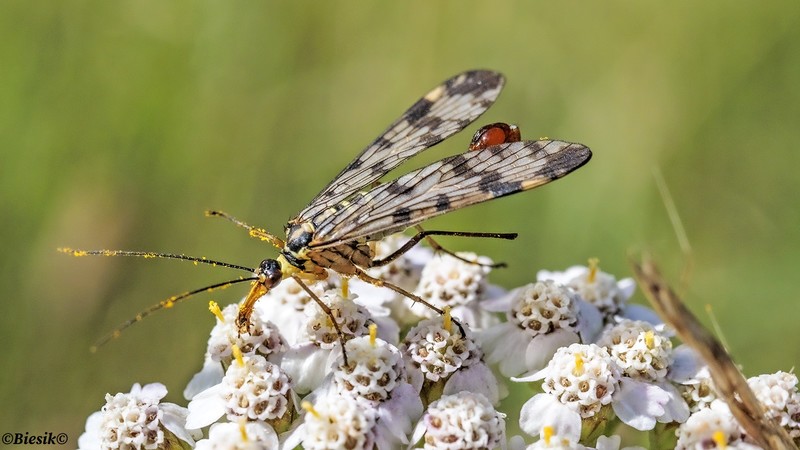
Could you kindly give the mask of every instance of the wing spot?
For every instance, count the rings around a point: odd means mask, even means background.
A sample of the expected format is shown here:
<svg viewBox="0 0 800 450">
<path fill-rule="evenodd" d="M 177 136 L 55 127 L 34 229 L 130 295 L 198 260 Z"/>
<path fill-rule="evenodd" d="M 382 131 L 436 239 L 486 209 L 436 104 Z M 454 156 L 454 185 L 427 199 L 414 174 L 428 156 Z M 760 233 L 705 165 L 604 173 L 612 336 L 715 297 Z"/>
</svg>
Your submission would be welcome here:
<svg viewBox="0 0 800 450">
<path fill-rule="evenodd" d="M 427 126 L 430 131 L 428 132 L 437 132 L 442 125 L 446 120 L 442 118 L 437 116 L 429 116 L 424 124 L 420 124 L 420 126 Z"/>
<path fill-rule="evenodd" d="M 458 77 L 453 83 L 446 85 L 448 94 L 451 95 L 459 95 L 461 94 L 474 96 L 476 91 L 483 95 L 487 91 L 491 91 L 496 89 L 500 86 L 502 78 L 499 74 L 493 72 L 483 71 L 472 71 L 464 74 L 464 77 Z"/>
<path fill-rule="evenodd" d="M 396 210 L 392 215 L 394 223 L 398 224 L 403 223 L 409 222 L 411 218 L 411 210 L 407 207 L 403 207 Z"/>
<path fill-rule="evenodd" d="M 458 155 L 453 157 L 448 163 L 452 168 L 453 173 L 457 176 L 466 178 L 466 177 L 470 176 L 473 172 L 472 168 L 469 165 L 467 160 L 465 156 L 461 155 Z"/>
<path fill-rule="evenodd" d="M 411 123 L 415 123 L 427 115 L 431 108 L 434 103 L 426 98 L 423 98 L 419 100 L 407 111 L 406 116 L 407 120 Z"/>
<path fill-rule="evenodd" d="M 523 183 L 519 182 L 498 182 L 488 185 L 482 186 L 482 190 L 490 194 L 494 197 L 498 197 L 518 192 L 522 190 Z"/>
<path fill-rule="evenodd" d="M 492 187 L 496 182 L 502 178 L 500 174 L 496 172 L 488 172 L 481 176 L 479 183 L 479 188 L 485 192 L 490 192 Z"/>
<path fill-rule="evenodd" d="M 413 188 L 413 186 L 406 186 L 399 183 L 397 179 L 387 185 L 386 190 L 389 194 L 396 195 L 404 195 L 410 192 Z"/>
<path fill-rule="evenodd" d="M 386 160 L 379 160 L 369 168 L 373 174 L 381 173 L 384 173 L 385 171 Z"/>
<path fill-rule="evenodd" d="M 441 194 L 437 197 L 436 206 L 436 211 L 440 212 L 445 211 L 451 209 L 451 203 L 449 197 L 445 194 Z"/>
</svg>

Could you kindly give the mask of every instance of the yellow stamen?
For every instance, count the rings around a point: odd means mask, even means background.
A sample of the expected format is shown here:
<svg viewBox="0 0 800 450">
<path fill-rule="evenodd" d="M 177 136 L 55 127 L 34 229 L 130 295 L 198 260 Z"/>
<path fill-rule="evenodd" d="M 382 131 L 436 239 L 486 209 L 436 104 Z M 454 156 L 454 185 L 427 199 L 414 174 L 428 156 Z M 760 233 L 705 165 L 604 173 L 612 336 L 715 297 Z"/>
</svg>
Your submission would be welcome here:
<svg viewBox="0 0 800 450">
<path fill-rule="evenodd" d="M 591 258 L 588 260 L 589 268 L 589 273 L 586 280 L 590 283 L 595 283 L 597 273 L 599 268 L 598 266 L 599 262 L 599 258 Z"/>
<path fill-rule="evenodd" d="M 451 333 L 452 325 L 452 317 L 450 313 L 450 306 L 446 306 L 442 309 L 444 310 L 443 319 L 443 326 L 444 330 L 450 333 Z"/>
<path fill-rule="evenodd" d="M 545 444 L 549 446 L 551 442 L 551 440 L 554 434 L 554 430 L 553 427 L 549 426 L 544 426 L 542 432 L 542 439 L 544 440 Z"/>
<path fill-rule="evenodd" d="M 314 417 L 317 419 L 321 419 L 321 415 L 318 411 L 314 409 L 313 405 L 309 402 L 308 401 L 304 401 L 301 403 L 301 407 Z"/>
<path fill-rule="evenodd" d="M 341 287 L 342 295 L 346 300 L 349 296 L 349 279 L 342 276 L 341 281 Z"/>
<path fill-rule="evenodd" d="M 219 306 L 217 302 L 216 302 L 212 300 L 210 301 L 209 302 L 209 309 L 211 313 L 215 315 L 220 322 L 223 323 L 225 322 L 225 319 Z"/>
<path fill-rule="evenodd" d="M 653 349 L 655 344 L 654 339 L 654 332 L 651 330 L 645 333 L 645 337 L 644 337 L 647 348 L 652 350 Z"/>
<path fill-rule="evenodd" d="M 235 360 L 240 367 L 244 367 L 244 365 L 243 356 L 241 351 L 238 346 L 234 344 L 233 346 L 232 344 L 232 352 Z"/>
<path fill-rule="evenodd" d="M 583 374 L 584 372 L 584 360 L 582 354 L 576 352 L 575 357 L 575 367 L 573 371 L 574 376 L 579 376 Z"/>
<path fill-rule="evenodd" d="M 721 431 L 717 431 L 713 433 L 712 438 L 715 443 L 716 443 L 718 448 L 723 449 L 727 448 L 727 440 L 724 433 Z"/>
<path fill-rule="evenodd" d="M 373 347 L 377 346 L 376 345 L 377 331 L 377 324 L 373 323 L 369 325 L 370 341 L 370 345 Z"/>
<path fill-rule="evenodd" d="M 240 417 L 238 423 L 241 436 L 243 442 L 248 442 L 248 435 L 246 429 L 247 420 L 246 417 Z"/>
</svg>

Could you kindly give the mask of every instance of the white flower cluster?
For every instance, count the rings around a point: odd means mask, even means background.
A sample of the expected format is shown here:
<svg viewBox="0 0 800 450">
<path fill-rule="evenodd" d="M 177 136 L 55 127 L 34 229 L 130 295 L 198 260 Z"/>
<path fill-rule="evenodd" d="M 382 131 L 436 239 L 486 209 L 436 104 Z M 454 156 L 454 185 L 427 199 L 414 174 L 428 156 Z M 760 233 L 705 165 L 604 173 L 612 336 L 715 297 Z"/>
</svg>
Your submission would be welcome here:
<svg viewBox="0 0 800 450">
<path fill-rule="evenodd" d="M 681 449 L 708 448 L 749 449 L 758 449 L 752 439 L 735 419 L 727 404 L 718 397 L 711 381 L 704 373 L 700 378 L 708 387 L 708 393 L 703 400 L 697 402 L 690 417 L 677 429 L 678 441 L 676 448 Z M 798 377 L 794 374 L 779 371 L 773 374 L 765 374 L 748 379 L 748 385 L 762 405 L 768 418 L 787 431 L 789 437 L 797 443 L 800 439 L 800 391 L 798 391 Z"/>
<path fill-rule="evenodd" d="M 621 441 L 612 428 L 621 423 L 638 430 L 654 433 L 678 429 L 672 439 L 657 438 L 660 448 L 755 448 L 716 393 L 708 373 L 693 351 L 683 346 L 673 347 L 672 334 L 650 309 L 628 303 L 635 283 L 600 271 L 595 261 L 560 272 L 540 271 L 535 281 L 508 292 L 488 282 L 491 260 L 469 253 L 437 254 L 418 246 L 369 274 L 415 294 L 446 313 L 440 314 L 393 291 L 356 280 L 343 280 L 333 272 L 327 280 L 308 284 L 316 299 L 292 279 L 284 280 L 257 302 L 248 332 L 242 333 L 236 323 L 239 305 L 210 306 L 217 320 L 210 334 L 203 366 L 184 390 L 188 408 L 159 402 L 167 394 L 163 384 L 135 385 L 129 394 L 107 395 L 105 407 L 90 416 L 79 442 L 80 449 L 380 449 L 619 449 Z M 750 384 L 774 420 L 800 441 L 800 397 L 795 374 L 781 372 L 751 379 Z M 519 411 L 498 411 L 510 380 L 534 387 Z M 404 239 L 392 236 L 376 244 L 376 257 L 386 257 L 404 246 Z M 519 417 L 519 428 L 529 436 L 506 436 L 506 416 Z M 521 395 L 526 386 L 517 383 L 514 395 Z"/>
</svg>

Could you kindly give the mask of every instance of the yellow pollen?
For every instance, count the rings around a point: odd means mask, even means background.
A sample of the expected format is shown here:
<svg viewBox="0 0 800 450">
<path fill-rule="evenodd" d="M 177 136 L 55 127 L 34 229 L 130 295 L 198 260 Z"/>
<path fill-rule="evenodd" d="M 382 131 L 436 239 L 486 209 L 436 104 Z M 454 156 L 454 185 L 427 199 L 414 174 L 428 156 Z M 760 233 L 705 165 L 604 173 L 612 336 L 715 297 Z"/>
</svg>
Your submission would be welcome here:
<svg viewBox="0 0 800 450">
<path fill-rule="evenodd" d="M 653 349 L 655 344 L 654 333 L 652 330 L 646 332 L 644 337 L 647 348 L 652 350 Z"/>
<path fill-rule="evenodd" d="M 232 352 L 235 359 L 237 363 L 240 367 L 244 367 L 244 363 L 243 358 L 241 351 L 238 346 L 234 344 L 233 346 L 232 344 Z"/>
<path fill-rule="evenodd" d="M 370 339 L 370 345 L 373 347 L 377 346 L 376 345 L 377 331 L 377 324 L 373 323 L 369 325 Z"/>
<path fill-rule="evenodd" d="M 446 306 L 442 309 L 444 310 L 443 319 L 443 327 L 445 331 L 450 332 L 451 332 L 452 328 L 452 317 L 450 313 L 450 306 Z"/>
<path fill-rule="evenodd" d="M 161 303 L 162 306 L 167 309 L 172 308 L 174 305 L 175 298 L 174 296 L 167 299 L 162 302 Z"/>
<path fill-rule="evenodd" d="M 60 252 L 72 254 L 72 256 L 79 257 L 86 256 L 89 254 L 85 251 L 81 250 L 75 250 L 68 247 L 61 247 L 56 250 Z"/>
<path fill-rule="evenodd" d="M 321 415 L 318 411 L 314 409 L 313 405 L 309 402 L 308 401 L 304 401 L 301 403 L 301 407 L 314 417 L 317 419 L 321 419 Z"/>
<path fill-rule="evenodd" d="M 262 234 L 262 233 L 258 232 L 261 230 L 255 229 L 250 229 L 249 232 L 249 236 L 251 237 L 258 238 L 262 240 L 266 240 L 265 239 Z"/>
<path fill-rule="evenodd" d="M 247 420 L 246 417 L 240 417 L 239 422 L 238 420 L 239 429 L 241 436 L 243 442 L 248 442 L 248 437 L 246 429 Z"/>
<path fill-rule="evenodd" d="M 545 442 L 545 444 L 549 446 L 551 442 L 552 436 L 554 435 L 554 431 L 553 427 L 549 426 L 544 426 L 542 432 L 542 438 Z"/>
<path fill-rule="evenodd" d="M 717 431 L 713 433 L 712 437 L 713 441 L 717 444 L 718 448 L 723 449 L 727 448 L 727 441 L 725 437 L 725 434 L 721 431 Z"/>
<path fill-rule="evenodd" d="M 579 376 L 583 374 L 584 372 L 584 360 L 581 353 L 576 353 L 575 356 L 575 367 L 573 371 L 574 376 Z"/>
<path fill-rule="evenodd" d="M 599 258 L 590 258 L 588 262 L 589 266 L 589 273 L 587 279 L 588 283 L 595 283 L 597 274 L 599 268 L 598 266 L 599 262 Z"/>
<path fill-rule="evenodd" d="M 209 302 L 209 309 L 211 313 L 215 315 L 220 322 L 223 323 L 225 322 L 225 319 L 219 306 L 217 302 L 216 302 L 212 300 L 210 301 Z"/>
<path fill-rule="evenodd" d="M 349 296 L 349 282 L 348 278 L 343 277 L 341 280 L 341 287 L 342 295 L 346 300 Z"/>
</svg>

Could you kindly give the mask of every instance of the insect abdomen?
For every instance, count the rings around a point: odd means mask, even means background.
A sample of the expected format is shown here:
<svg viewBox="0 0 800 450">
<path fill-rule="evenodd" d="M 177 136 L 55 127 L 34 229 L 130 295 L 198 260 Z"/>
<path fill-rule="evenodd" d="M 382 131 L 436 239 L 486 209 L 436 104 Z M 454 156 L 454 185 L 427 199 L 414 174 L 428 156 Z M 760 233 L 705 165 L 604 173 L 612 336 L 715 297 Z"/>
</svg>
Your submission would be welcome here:
<svg viewBox="0 0 800 450">
<path fill-rule="evenodd" d="M 327 268 L 344 275 L 353 275 L 358 271 L 357 268 L 368 268 L 373 259 L 373 254 L 368 243 L 348 242 L 337 246 L 320 249 L 309 249 L 307 255 L 312 262 L 321 267 Z"/>
</svg>

